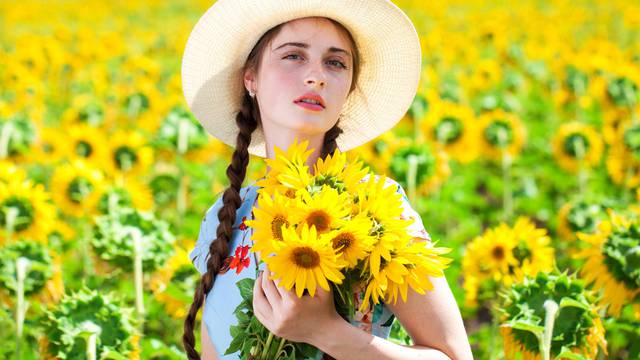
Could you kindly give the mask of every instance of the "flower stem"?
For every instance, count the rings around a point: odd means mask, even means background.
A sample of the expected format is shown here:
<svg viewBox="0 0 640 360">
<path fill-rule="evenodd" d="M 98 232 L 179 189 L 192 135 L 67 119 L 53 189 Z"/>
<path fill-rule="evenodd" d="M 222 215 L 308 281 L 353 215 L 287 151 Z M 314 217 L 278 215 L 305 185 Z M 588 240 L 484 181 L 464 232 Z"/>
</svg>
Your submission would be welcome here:
<svg viewBox="0 0 640 360">
<path fill-rule="evenodd" d="M 16 328 L 16 358 L 21 359 L 21 343 L 23 332 L 23 326 L 28 305 L 24 297 L 24 285 L 28 270 L 30 266 L 30 262 L 28 258 L 20 257 L 16 261 L 17 292 Z"/>
<path fill-rule="evenodd" d="M 11 121 L 7 121 L 2 127 L 0 131 L 0 159 L 4 159 L 8 157 L 9 153 L 9 145 L 13 128 Z"/>
<path fill-rule="evenodd" d="M 545 323 L 543 336 L 542 341 L 540 345 L 540 352 L 543 360 L 550 360 L 551 348 L 551 343 L 554 325 L 556 319 L 559 311 L 559 306 L 554 300 L 549 299 L 544 302 L 543 306 L 545 310 Z"/>
<path fill-rule="evenodd" d="M 513 196 L 511 182 L 511 159 L 509 153 L 503 148 L 502 155 L 502 164 L 503 186 L 503 216 L 505 221 L 509 220 L 512 216 L 513 210 Z"/>
<path fill-rule="evenodd" d="M 185 176 L 185 172 L 183 168 L 184 154 L 186 154 L 188 148 L 189 132 L 189 124 L 187 119 L 181 118 L 178 125 L 177 151 L 180 162 L 178 160 L 179 174 L 179 182 L 176 205 L 179 215 L 179 219 L 182 219 L 186 209 L 187 184 L 187 180 Z"/>
<path fill-rule="evenodd" d="M 585 168 L 584 160 L 585 154 L 585 145 L 583 141 L 576 141 L 575 145 L 576 155 L 578 162 L 579 169 L 578 174 L 578 180 L 579 196 L 580 200 L 584 200 L 585 191 L 586 191 L 587 172 Z"/>
<path fill-rule="evenodd" d="M 141 327 L 143 322 L 145 310 L 144 308 L 143 287 L 143 277 L 142 254 L 142 235 L 140 229 L 136 228 L 132 228 L 129 230 L 133 240 L 134 254 L 134 276 L 136 299 L 136 308 Z"/>
<path fill-rule="evenodd" d="M 283 348 L 286 340 L 285 338 L 281 338 L 281 339 L 278 346 L 276 353 L 276 356 L 278 356 L 278 355 Z"/>
<path fill-rule="evenodd" d="M 274 336 L 274 334 L 270 332 L 269 333 L 266 344 L 265 345 L 261 354 L 260 359 L 264 360 L 267 359 L 269 349 Z"/>
<path fill-rule="evenodd" d="M 410 154 L 407 159 L 408 163 L 407 179 L 408 187 L 408 193 L 409 191 L 408 197 L 411 204 L 415 206 L 417 174 L 418 159 L 415 154 Z"/>
</svg>

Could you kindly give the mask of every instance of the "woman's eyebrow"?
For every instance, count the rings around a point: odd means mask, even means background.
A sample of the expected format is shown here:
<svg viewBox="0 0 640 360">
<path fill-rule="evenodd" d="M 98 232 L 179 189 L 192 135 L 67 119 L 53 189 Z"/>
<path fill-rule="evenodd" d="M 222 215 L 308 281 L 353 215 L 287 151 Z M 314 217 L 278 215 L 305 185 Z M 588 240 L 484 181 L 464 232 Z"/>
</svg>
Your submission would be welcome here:
<svg viewBox="0 0 640 360">
<path fill-rule="evenodd" d="M 297 42 L 287 42 L 283 44 L 282 44 L 275 49 L 274 50 L 274 51 L 284 47 L 287 46 L 292 46 L 307 49 L 309 48 L 309 44 L 305 43 Z M 327 50 L 332 53 L 342 53 L 351 58 L 351 54 L 346 50 L 336 47 L 331 47 Z"/>
</svg>

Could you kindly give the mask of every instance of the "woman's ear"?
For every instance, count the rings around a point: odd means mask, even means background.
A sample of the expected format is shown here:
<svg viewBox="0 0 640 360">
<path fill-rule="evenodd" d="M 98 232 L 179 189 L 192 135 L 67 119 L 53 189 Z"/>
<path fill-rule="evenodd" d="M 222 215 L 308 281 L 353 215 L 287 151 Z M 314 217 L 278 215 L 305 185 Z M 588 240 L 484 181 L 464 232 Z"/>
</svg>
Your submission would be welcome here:
<svg viewBox="0 0 640 360">
<path fill-rule="evenodd" d="M 252 92 L 255 93 L 256 91 L 257 86 L 255 76 L 255 71 L 252 69 L 246 69 L 244 73 L 243 79 L 245 88 L 248 92 Z"/>
</svg>

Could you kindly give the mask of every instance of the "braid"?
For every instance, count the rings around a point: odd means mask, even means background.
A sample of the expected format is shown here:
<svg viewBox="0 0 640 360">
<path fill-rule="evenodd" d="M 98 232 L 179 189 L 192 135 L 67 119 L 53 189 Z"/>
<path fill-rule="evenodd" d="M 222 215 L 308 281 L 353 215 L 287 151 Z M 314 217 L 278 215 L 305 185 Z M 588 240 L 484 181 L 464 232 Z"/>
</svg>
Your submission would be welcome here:
<svg viewBox="0 0 640 360">
<path fill-rule="evenodd" d="M 329 154 L 333 154 L 337 148 L 337 144 L 336 139 L 343 131 L 339 126 L 339 118 L 335 125 L 325 133 L 323 145 L 321 153 L 321 158 L 326 158 Z"/>
<path fill-rule="evenodd" d="M 249 158 L 248 148 L 250 144 L 252 134 L 257 127 L 260 116 L 258 107 L 254 99 L 245 94 L 241 109 L 236 116 L 236 123 L 239 129 L 231 162 L 226 171 L 230 185 L 223 193 L 223 206 L 218 212 L 219 225 L 216 230 L 216 238 L 209 247 L 209 258 L 206 264 L 208 270 L 199 280 L 190 309 L 184 323 L 184 332 L 182 338 L 184 347 L 190 360 L 200 360 L 200 356 L 195 348 L 194 326 L 197 313 L 203 304 L 205 295 L 212 289 L 216 277 L 229 253 L 229 244 L 232 238 L 233 226 L 236 220 L 236 211 L 241 206 L 242 200 L 239 193 L 246 174 Z"/>
</svg>

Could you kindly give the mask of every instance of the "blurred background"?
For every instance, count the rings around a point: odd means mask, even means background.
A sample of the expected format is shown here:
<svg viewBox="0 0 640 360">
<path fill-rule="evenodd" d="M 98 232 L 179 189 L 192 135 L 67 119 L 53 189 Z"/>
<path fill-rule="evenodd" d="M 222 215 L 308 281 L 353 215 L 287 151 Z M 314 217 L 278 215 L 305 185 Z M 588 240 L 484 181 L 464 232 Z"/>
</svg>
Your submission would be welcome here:
<svg viewBox="0 0 640 360">
<path fill-rule="evenodd" d="M 554 299 L 560 307 L 551 345 L 552 357 L 623 359 L 640 359 L 640 226 L 638 221 L 640 190 L 640 4 L 636 1 L 396 1 L 418 28 L 423 52 L 423 73 L 414 104 L 396 128 L 347 154 L 364 160 L 376 173 L 389 175 L 401 183 L 433 239 L 452 250 L 453 262 L 445 274 L 461 309 L 476 359 L 540 359 L 538 336 L 544 333 L 545 299 Z M 187 255 L 195 243 L 203 214 L 228 184 L 225 173 L 233 149 L 209 136 L 188 111 L 181 93 L 180 61 L 189 31 L 212 1 L 71 1 L 0 1 L 0 297 L 0 359 L 88 358 L 88 343 L 97 348 L 96 358 L 135 359 L 184 359 L 181 340 L 183 322 L 199 277 Z M 261 158 L 251 158 L 246 185 L 265 174 Z M 409 345 L 410 339 L 396 320 L 391 340 Z"/>
</svg>

